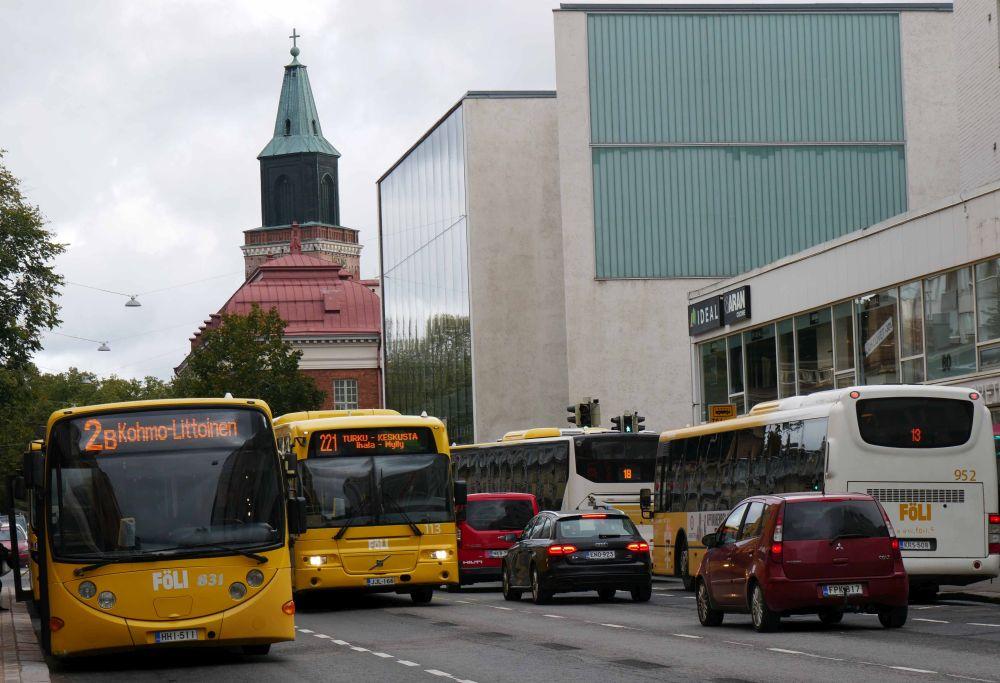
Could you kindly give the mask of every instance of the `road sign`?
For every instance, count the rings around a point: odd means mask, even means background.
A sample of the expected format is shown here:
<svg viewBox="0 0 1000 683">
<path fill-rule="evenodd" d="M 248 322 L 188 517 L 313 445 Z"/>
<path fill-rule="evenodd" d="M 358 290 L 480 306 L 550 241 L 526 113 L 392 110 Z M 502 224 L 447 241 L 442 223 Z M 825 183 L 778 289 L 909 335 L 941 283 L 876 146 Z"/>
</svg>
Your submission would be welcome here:
<svg viewBox="0 0 1000 683">
<path fill-rule="evenodd" d="M 709 422 L 714 422 L 731 419 L 737 417 L 737 408 L 735 404 L 713 404 L 708 406 L 708 418 Z"/>
</svg>

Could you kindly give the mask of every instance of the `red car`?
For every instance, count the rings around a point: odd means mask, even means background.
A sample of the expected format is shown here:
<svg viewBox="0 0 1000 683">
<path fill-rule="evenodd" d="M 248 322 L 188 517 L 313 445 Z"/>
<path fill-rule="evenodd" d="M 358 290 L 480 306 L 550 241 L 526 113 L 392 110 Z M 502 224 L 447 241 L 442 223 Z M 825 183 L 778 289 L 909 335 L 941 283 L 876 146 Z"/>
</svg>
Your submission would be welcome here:
<svg viewBox="0 0 1000 683">
<path fill-rule="evenodd" d="M 461 585 L 501 580 L 503 559 L 513 542 L 500 540 L 499 536 L 521 531 L 539 511 L 535 495 L 520 493 L 469 493 L 459 526 L 459 575 Z"/>
<path fill-rule="evenodd" d="M 803 493 L 752 497 L 738 504 L 716 532 L 703 537 L 707 551 L 696 578 L 698 618 L 703 626 L 720 626 L 726 613 L 750 613 L 755 630 L 762 632 L 776 629 L 782 616 L 813 613 L 826 625 L 839 623 L 846 611 L 876 613 L 884 628 L 901 628 L 907 619 L 908 582 L 895 532 L 884 510 L 873 497 L 863 494 L 839 494 Z"/>
<path fill-rule="evenodd" d="M 17 524 L 16 531 L 18 546 L 19 566 L 21 570 L 25 569 L 28 565 L 29 559 L 29 550 L 27 537 L 23 528 Z M 9 525 L 4 524 L 0 529 L 0 542 L 9 552 L 11 548 L 9 529 Z M 10 568 L 5 564 L 0 570 L 0 574 L 5 574 Z"/>
</svg>

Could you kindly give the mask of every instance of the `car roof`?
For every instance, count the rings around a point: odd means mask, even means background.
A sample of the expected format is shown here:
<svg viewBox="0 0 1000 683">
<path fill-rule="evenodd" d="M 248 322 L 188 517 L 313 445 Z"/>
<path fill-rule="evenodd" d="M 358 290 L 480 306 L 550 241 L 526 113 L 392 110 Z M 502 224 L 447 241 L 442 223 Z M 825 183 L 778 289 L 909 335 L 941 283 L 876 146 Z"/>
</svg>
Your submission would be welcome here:
<svg viewBox="0 0 1000 683">
<path fill-rule="evenodd" d="M 584 515 L 597 515 L 616 518 L 629 517 L 625 513 L 617 510 L 577 510 L 573 511 L 543 511 L 546 513 L 556 517 L 558 519 L 580 517 Z"/>
<path fill-rule="evenodd" d="M 796 492 L 776 494 L 768 494 L 752 497 L 747 500 L 764 500 L 794 502 L 820 502 L 824 501 L 833 502 L 845 500 L 875 500 L 872 496 L 866 493 L 848 492 L 835 492 L 829 493 L 804 491 L 806 492 Z"/>
<path fill-rule="evenodd" d="M 472 500 L 510 499 L 528 500 L 532 500 L 536 497 L 533 494 L 512 492 L 502 492 L 494 493 L 478 493 L 468 494 L 467 499 Z"/>
</svg>

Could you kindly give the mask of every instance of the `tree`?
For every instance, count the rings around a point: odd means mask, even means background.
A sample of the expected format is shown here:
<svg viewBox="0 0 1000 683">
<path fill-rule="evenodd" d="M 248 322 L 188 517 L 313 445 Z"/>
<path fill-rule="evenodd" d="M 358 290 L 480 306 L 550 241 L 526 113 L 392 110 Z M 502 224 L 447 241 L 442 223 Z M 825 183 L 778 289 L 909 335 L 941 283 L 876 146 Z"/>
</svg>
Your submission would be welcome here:
<svg viewBox="0 0 1000 683">
<path fill-rule="evenodd" d="M 260 398 L 268 403 L 274 415 L 295 411 L 318 409 L 326 396 L 307 375 L 297 370 L 301 352 L 294 349 L 283 337 L 286 324 L 273 308 L 265 313 L 255 304 L 248 315 L 223 314 L 219 327 L 207 329 L 201 337 L 201 342 L 189 355 L 183 368 L 174 381 L 173 386 L 175 396 L 221 397 L 227 393 L 244 398 Z"/>
<path fill-rule="evenodd" d="M 33 353 L 41 348 L 40 335 L 43 330 L 50 329 L 58 324 L 58 305 L 54 302 L 63 278 L 54 272 L 51 260 L 64 251 L 65 246 L 54 242 L 52 233 L 44 229 L 44 220 L 38 207 L 30 205 L 20 191 L 20 182 L 2 163 L 4 151 L 0 150 L 0 365 L 10 368 L 25 364 Z M 0 394 L 0 410 L 5 406 L 4 396 Z"/>
</svg>

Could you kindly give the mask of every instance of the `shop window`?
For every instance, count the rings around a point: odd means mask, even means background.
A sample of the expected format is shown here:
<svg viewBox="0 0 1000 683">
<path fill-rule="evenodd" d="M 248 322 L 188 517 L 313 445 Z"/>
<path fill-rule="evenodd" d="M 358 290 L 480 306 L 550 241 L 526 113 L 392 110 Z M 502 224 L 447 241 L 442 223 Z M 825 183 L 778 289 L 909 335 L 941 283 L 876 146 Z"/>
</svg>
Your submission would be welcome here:
<svg viewBox="0 0 1000 683">
<path fill-rule="evenodd" d="M 901 361 L 901 382 L 905 384 L 917 384 L 925 381 L 924 366 L 924 360 L 922 356 L 915 358 Z"/>
<path fill-rule="evenodd" d="M 861 383 L 869 385 L 898 383 L 897 332 L 897 297 L 895 288 L 867 295 L 857 300 L 858 335 L 860 356 Z"/>
<path fill-rule="evenodd" d="M 1000 259 L 994 259 L 980 263 L 975 266 L 976 286 L 976 304 L 978 327 L 978 341 L 982 342 L 1000 338 Z"/>
<path fill-rule="evenodd" d="M 778 381 L 779 399 L 796 395 L 794 341 L 794 333 L 793 320 L 789 318 L 777 323 L 778 355 Z"/>
<path fill-rule="evenodd" d="M 350 410 L 358 408 L 358 383 L 356 379 L 338 379 L 334 381 L 334 410 Z"/>
<path fill-rule="evenodd" d="M 980 372 L 994 372 L 1000 370 L 1000 344 L 993 344 L 995 345 L 985 346 L 979 349 L 979 364 Z"/>
<path fill-rule="evenodd" d="M 925 279 L 923 288 L 925 321 L 924 336 L 926 355 L 927 380 L 935 380 L 976 372 L 976 362 L 973 303 L 973 288 L 971 268 L 962 268 L 941 275 Z"/>
<path fill-rule="evenodd" d="M 835 346 L 835 368 L 838 373 L 848 370 L 853 370 L 855 364 L 854 351 L 854 340 L 853 317 L 851 302 L 844 302 L 834 306 L 833 311 Z"/>
<path fill-rule="evenodd" d="M 746 348 L 746 404 L 748 409 L 761 402 L 772 400 L 778 398 L 777 385 L 777 352 L 775 336 L 775 329 L 772 324 L 746 332 L 743 336 L 743 342 Z"/>
<path fill-rule="evenodd" d="M 923 320 L 920 281 L 903 284 L 899 289 L 900 339 L 900 351 L 902 359 L 923 354 Z"/>
<path fill-rule="evenodd" d="M 727 375 L 726 342 L 724 338 L 699 345 L 700 352 L 702 379 L 702 386 L 703 420 L 707 420 L 708 405 L 728 403 L 728 382 Z"/>
<path fill-rule="evenodd" d="M 795 324 L 798 355 L 797 375 L 800 395 L 833 388 L 833 351 L 831 313 L 829 307 L 795 317 Z"/>
<path fill-rule="evenodd" d="M 730 394 L 737 394 L 743 392 L 743 353 L 741 336 L 737 334 L 729 337 L 727 340 L 729 353 L 729 372 Z"/>
</svg>

